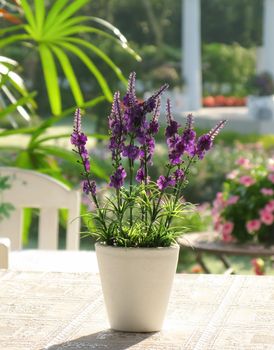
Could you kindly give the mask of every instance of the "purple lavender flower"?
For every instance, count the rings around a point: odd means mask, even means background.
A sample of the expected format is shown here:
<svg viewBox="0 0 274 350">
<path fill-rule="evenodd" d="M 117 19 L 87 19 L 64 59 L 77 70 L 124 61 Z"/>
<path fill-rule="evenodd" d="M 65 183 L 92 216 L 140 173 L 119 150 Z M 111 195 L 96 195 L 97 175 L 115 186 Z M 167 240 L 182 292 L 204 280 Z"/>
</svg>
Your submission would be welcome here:
<svg viewBox="0 0 274 350">
<path fill-rule="evenodd" d="M 81 131 L 81 112 L 79 108 L 77 108 L 74 115 L 74 130 L 78 135 Z"/>
<path fill-rule="evenodd" d="M 124 146 L 122 154 L 124 157 L 128 157 L 130 159 L 134 160 L 138 158 L 139 157 L 139 153 L 140 153 L 139 147 L 132 145 L 127 145 L 129 146 Z"/>
<path fill-rule="evenodd" d="M 218 135 L 219 131 L 223 128 L 226 122 L 226 120 L 222 120 L 224 121 L 219 122 L 210 132 L 199 137 L 195 149 L 195 153 L 198 155 L 199 159 L 203 159 L 206 151 L 209 151 L 212 147 L 214 138 Z"/>
<path fill-rule="evenodd" d="M 213 141 L 216 136 L 217 136 L 220 131 L 224 126 L 226 124 L 227 120 L 223 120 L 221 121 L 213 128 L 212 128 L 208 134 L 209 134 L 212 141 Z"/>
<path fill-rule="evenodd" d="M 179 127 L 178 123 L 174 120 L 171 120 L 169 124 L 166 128 L 165 135 L 168 138 L 170 138 L 174 136 L 174 135 L 178 133 L 178 129 Z"/>
<path fill-rule="evenodd" d="M 137 172 L 136 175 L 136 181 L 140 183 L 144 181 L 145 179 L 145 175 L 144 168 L 142 167 L 140 167 Z"/>
<path fill-rule="evenodd" d="M 184 171 L 181 169 L 177 169 L 174 173 L 174 177 L 176 182 L 184 178 Z"/>
<path fill-rule="evenodd" d="M 170 186 L 175 186 L 176 182 L 175 183 L 175 179 L 174 179 L 170 176 L 167 177 L 162 175 L 158 178 L 157 183 L 157 185 L 160 191 L 162 191 L 166 188 Z"/>
<path fill-rule="evenodd" d="M 131 72 L 129 77 L 128 84 L 127 92 L 123 99 L 123 102 L 126 107 L 130 107 L 138 103 L 137 102 L 137 101 L 135 89 L 136 78 L 136 74 L 135 72 Z"/>
<path fill-rule="evenodd" d="M 209 134 L 205 134 L 201 136 L 198 139 L 196 147 L 196 151 L 195 151 L 199 158 L 199 159 L 203 159 L 206 151 L 210 150 L 213 144 L 211 138 Z"/>
<path fill-rule="evenodd" d="M 182 154 L 181 153 L 176 151 L 177 150 L 172 150 L 169 154 L 169 158 L 171 166 L 172 165 L 176 165 L 181 164 L 182 161 L 181 156 Z"/>
<path fill-rule="evenodd" d="M 95 181 L 92 181 L 84 180 L 82 185 L 83 189 L 83 192 L 88 195 L 91 194 L 94 196 L 96 195 L 96 185 Z"/>
<path fill-rule="evenodd" d="M 187 117 L 187 121 L 186 126 L 183 132 L 182 136 L 182 140 L 185 146 L 185 150 L 189 155 L 193 156 L 195 152 L 195 145 L 196 133 L 193 129 L 193 118 L 192 114 L 189 114 Z"/>
<path fill-rule="evenodd" d="M 173 118 L 171 111 L 170 99 L 167 99 L 166 113 L 167 125 L 165 133 L 165 136 L 168 138 L 174 137 L 178 132 L 178 129 L 180 126 Z"/>
<path fill-rule="evenodd" d="M 74 130 L 71 136 L 71 144 L 75 145 L 76 146 L 83 146 L 85 145 L 87 141 L 87 137 L 84 133 L 80 132 L 78 133 L 75 131 Z"/>
<path fill-rule="evenodd" d="M 110 176 L 110 187 L 115 187 L 113 188 L 120 189 L 124 184 L 124 179 L 125 179 L 127 175 L 125 170 L 120 164 L 116 170 L 114 174 Z"/>
<path fill-rule="evenodd" d="M 111 135 L 110 137 L 109 144 L 109 148 L 112 152 L 112 158 L 113 160 L 117 159 L 122 151 L 127 132 L 124 124 L 124 120 L 122 117 L 122 112 L 120 108 L 120 96 L 119 92 L 114 93 L 114 98 L 113 100 L 111 113 L 109 117 L 109 127 Z"/>
<path fill-rule="evenodd" d="M 160 115 L 160 99 L 158 98 L 156 102 L 156 106 L 154 112 L 153 117 L 150 123 L 149 124 L 148 129 L 148 133 L 152 135 L 154 135 L 158 133 L 159 129 L 159 124 L 158 120 Z"/>
<path fill-rule="evenodd" d="M 151 112 L 155 109 L 157 102 L 157 100 L 168 87 L 168 84 L 163 84 L 165 85 L 161 86 L 159 90 L 157 91 L 149 98 L 143 103 L 143 108 L 146 113 L 150 113 Z"/>
</svg>

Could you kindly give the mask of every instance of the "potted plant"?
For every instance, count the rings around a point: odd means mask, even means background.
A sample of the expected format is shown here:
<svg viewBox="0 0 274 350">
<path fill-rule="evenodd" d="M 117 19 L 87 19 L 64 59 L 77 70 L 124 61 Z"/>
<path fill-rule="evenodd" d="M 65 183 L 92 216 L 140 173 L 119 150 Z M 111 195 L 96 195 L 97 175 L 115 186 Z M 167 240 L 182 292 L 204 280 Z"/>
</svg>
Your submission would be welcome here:
<svg viewBox="0 0 274 350">
<path fill-rule="evenodd" d="M 190 166 L 198 159 L 202 159 L 207 151 L 211 149 L 214 139 L 226 121 L 221 122 L 208 133 L 197 138 L 193 126 L 193 118 L 191 114 L 187 116 L 186 126 L 181 130 L 180 126 L 173 118 L 169 101 L 167 101 L 167 125 L 165 132 L 169 153 L 169 159 L 165 167 L 165 175 L 161 175 L 155 182 L 150 178 L 149 173 L 155 149 L 155 136 L 159 130 L 160 97 L 167 88 L 166 84 L 145 101 L 138 101 L 135 92 L 135 73 L 131 73 L 126 94 L 121 102 L 119 92 L 115 93 L 111 112 L 108 119 L 110 136 L 108 148 L 111 154 L 113 169 L 109 185 L 114 192 L 100 203 L 98 198 L 96 184 L 93 178 L 92 170 L 86 145 L 87 137 L 81 130 L 81 117 L 79 109 L 76 110 L 73 133 L 70 137 L 83 168 L 83 191 L 91 197 L 96 209 L 91 213 L 92 221 L 89 233 L 97 239 L 96 250 L 104 298 L 111 327 L 116 330 L 140 332 L 157 331 L 161 329 L 177 264 L 179 249 L 175 239 L 182 234 L 183 228 L 175 226 L 173 219 L 181 215 L 183 211 L 189 210 L 190 205 L 182 199 L 182 190 L 186 184 Z"/>
<path fill-rule="evenodd" d="M 247 98 L 248 113 L 253 119 L 265 121 L 273 119 L 274 109 L 274 82 L 273 78 L 271 74 L 267 72 L 262 72 L 262 73 L 252 76 L 248 83 L 247 88 L 250 94 Z"/>
</svg>

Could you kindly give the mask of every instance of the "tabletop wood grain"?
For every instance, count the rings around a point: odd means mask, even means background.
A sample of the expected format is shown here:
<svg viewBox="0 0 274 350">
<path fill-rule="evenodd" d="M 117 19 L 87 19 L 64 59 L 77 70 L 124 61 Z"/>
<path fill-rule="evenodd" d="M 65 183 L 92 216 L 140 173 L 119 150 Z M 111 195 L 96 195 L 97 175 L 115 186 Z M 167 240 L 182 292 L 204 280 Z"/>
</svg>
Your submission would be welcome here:
<svg viewBox="0 0 274 350">
<path fill-rule="evenodd" d="M 6 350 L 39 349 L 61 350 L 92 349 L 175 350 L 227 350 L 267 350 L 274 349 L 274 277 L 268 276 L 181 275 L 176 275 L 165 323 L 162 331 L 148 334 L 115 332 L 109 328 L 98 274 L 82 273 L 22 272 L 1 270 L 0 275 L 0 349 Z"/>
</svg>

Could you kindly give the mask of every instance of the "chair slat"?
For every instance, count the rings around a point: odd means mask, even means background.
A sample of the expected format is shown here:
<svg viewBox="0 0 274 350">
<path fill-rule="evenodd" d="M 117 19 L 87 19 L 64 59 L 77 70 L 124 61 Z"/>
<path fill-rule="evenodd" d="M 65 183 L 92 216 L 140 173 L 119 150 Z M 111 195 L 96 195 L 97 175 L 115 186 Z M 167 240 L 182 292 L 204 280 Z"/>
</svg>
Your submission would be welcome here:
<svg viewBox="0 0 274 350">
<path fill-rule="evenodd" d="M 18 250 L 22 249 L 22 236 L 21 232 L 22 232 L 23 217 L 23 213 L 21 208 L 16 208 L 18 209 L 13 209 L 10 214 L 8 219 L 4 218 L 4 219 L 0 221 L 0 237 L 6 237 L 10 239 L 11 243 L 11 249 L 14 250 Z"/>
<path fill-rule="evenodd" d="M 69 250 L 78 250 L 79 248 L 80 242 L 80 238 L 79 234 L 80 230 L 80 205 L 81 197 L 79 192 L 71 192 L 70 195 L 71 200 L 70 207 L 68 213 L 67 229 L 66 242 L 66 249 Z"/>
<path fill-rule="evenodd" d="M 53 208 L 41 208 L 39 221 L 38 246 L 39 249 L 58 249 L 58 210 Z"/>
</svg>

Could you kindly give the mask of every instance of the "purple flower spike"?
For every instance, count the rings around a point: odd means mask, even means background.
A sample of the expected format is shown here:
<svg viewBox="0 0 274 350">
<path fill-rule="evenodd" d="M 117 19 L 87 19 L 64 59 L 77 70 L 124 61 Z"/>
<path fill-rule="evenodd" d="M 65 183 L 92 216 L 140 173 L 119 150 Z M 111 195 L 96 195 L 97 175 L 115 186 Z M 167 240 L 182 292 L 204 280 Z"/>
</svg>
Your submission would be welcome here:
<svg viewBox="0 0 274 350">
<path fill-rule="evenodd" d="M 200 136 L 197 142 L 196 149 L 196 153 L 200 159 L 203 159 L 206 151 L 210 150 L 213 144 L 211 138 L 212 137 L 208 134 L 203 134 L 205 135 Z"/>
<path fill-rule="evenodd" d="M 160 99 L 157 99 L 156 104 L 156 106 L 154 112 L 153 117 L 150 123 L 149 124 L 148 133 L 152 135 L 154 135 L 158 133 L 159 129 L 159 124 L 158 120 L 160 115 L 160 108 L 161 102 L 160 104 Z"/>
<path fill-rule="evenodd" d="M 94 196 L 96 195 L 96 185 L 95 181 L 90 181 L 90 182 L 86 180 L 84 180 L 82 185 L 83 189 L 83 192 L 88 195 L 91 194 Z"/>
<path fill-rule="evenodd" d="M 74 119 L 74 130 L 76 133 L 80 133 L 81 131 L 81 112 L 79 108 L 77 108 L 75 112 Z"/>
<path fill-rule="evenodd" d="M 194 123 L 194 118 L 192 114 L 191 113 L 187 115 L 186 129 L 193 129 Z"/>
<path fill-rule="evenodd" d="M 135 91 L 136 77 L 136 73 L 134 72 L 132 72 L 129 77 L 128 83 L 128 87 L 127 92 L 123 99 L 123 102 L 126 107 L 130 107 L 136 104 L 137 104 L 136 92 Z"/>
<path fill-rule="evenodd" d="M 224 121 L 221 121 L 212 129 L 211 130 L 209 133 L 211 140 L 213 141 L 216 136 L 217 136 L 220 131 L 224 126 L 226 124 L 227 120 L 222 120 Z"/>
<path fill-rule="evenodd" d="M 180 126 L 173 118 L 171 111 L 171 108 L 170 101 L 168 98 L 167 102 L 166 111 L 166 117 L 168 125 L 166 128 L 165 135 L 168 138 L 170 138 L 174 136 L 178 133 L 178 129 Z"/>
<path fill-rule="evenodd" d="M 156 107 L 158 98 L 159 98 L 164 91 L 168 88 L 168 84 L 165 84 L 149 98 L 145 101 L 143 105 L 144 111 L 149 113 L 153 111 L 155 108 Z"/>
<path fill-rule="evenodd" d="M 129 146 L 124 146 L 122 154 L 124 157 L 128 157 L 130 159 L 134 160 L 138 158 L 139 157 L 139 153 L 140 153 L 139 147 L 132 145 L 127 145 Z"/>
<path fill-rule="evenodd" d="M 117 169 L 114 174 L 110 176 L 110 187 L 115 187 L 113 188 L 120 189 L 124 184 L 124 179 L 125 179 L 127 175 L 125 169 L 120 165 Z"/>
<path fill-rule="evenodd" d="M 136 181 L 140 183 L 144 181 L 145 179 L 145 175 L 144 168 L 142 167 L 140 168 L 139 168 L 136 174 Z"/>
<path fill-rule="evenodd" d="M 223 128 L 226 122 L 226 120 L 222 120 L 224 121 L 219 122 L 210 132 L 199 137 L 198 141 L 197 142 L 195 152 L 201 160 L 202 158 L 203 160 L 206 151 L 209 151 L 212 147 L 214 138 L 218 135 L 219 131 Z"/>
<path fill-rule="evenodd" d="M 170 176 L 168 177 L 162 175 L 158 178 L 157 183 L 157 185 L 160 191 L 162 191 L 166 188 L 170 186 L 175 186 L 176 183 L 174 178 L 173 180 Z"/>
<path fill-rule="evenodd" d="M 181 169 L 177 169 L 174 173 L 174 177 L 176 182 L 184 178 L 184 171 Z"/>
<path fill-rule="evenodd" d="M 78 147 L 85 146 L 85 145 L 87 141 L 87 136 L 83 133 L 81 131 L 81 115 L 80 110 L 81 109 L 77 108 L 75 113 L 74 120 L 74 125 L 73 132 L 70 139 L 71 143 L 72 144 Z"/>
</svg>

